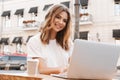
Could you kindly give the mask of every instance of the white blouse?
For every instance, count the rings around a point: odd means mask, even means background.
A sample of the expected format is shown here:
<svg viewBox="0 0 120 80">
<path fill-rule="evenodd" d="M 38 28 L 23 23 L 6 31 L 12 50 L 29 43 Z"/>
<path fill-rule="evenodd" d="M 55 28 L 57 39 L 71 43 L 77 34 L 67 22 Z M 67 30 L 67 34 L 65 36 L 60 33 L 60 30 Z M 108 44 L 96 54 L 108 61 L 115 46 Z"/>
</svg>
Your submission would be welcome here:
<svg viewBox="0 0 120 80">
<path fill-rule="evenodd" d="M 40 39 L 40 33 L 34 36 L 35 37 L 30 38 L 29 42 L 27 44 L 27 49 L 28 57 L 39 57 L 47 61 L 46 62 L 46 63 L 48 67 L 57 67 L 64 66 L 68 65 L 68 60 L 71 55 L 73 46 L 72 45 L 71 43 L 70 46 L 70 50 L 69 51 L 65 51 L 58 43 L 57 45 L 56 39 L 54 40 L 50 40 L 48 45 L 46 45 L 42 44 L 41 40 Z"/>
</svg>

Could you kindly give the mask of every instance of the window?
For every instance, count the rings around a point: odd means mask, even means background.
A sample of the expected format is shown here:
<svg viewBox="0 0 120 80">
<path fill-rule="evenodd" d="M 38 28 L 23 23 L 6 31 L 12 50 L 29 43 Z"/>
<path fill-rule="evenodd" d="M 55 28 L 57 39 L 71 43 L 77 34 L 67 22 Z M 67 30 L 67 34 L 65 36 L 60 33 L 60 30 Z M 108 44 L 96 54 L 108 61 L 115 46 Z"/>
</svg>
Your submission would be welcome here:
<svg viewBox="0 0 120 80">
<path fill-rule="evenodd" d="M 118 39 L 119 40 L 115 39 L 115 43 L 118 45 L 120 45 L 120 40 Z"/>
<path fill-rule="evenodd" d="M 22 50 L 22 46 L 21 48 L 22 42 L 22 37 L 15 37 L 12 42 L 13 43 L 17 44 L 16 45 L 16 52 L 20 52 L 21 54 Z"/>
<path fill-rule="evenodd" d="M 114 11 L 115 9 L 115 16 L 119 16 L 120 14 L 120 2 L 115 2 Z"/>
<path fill-rule="evenodd" d="M 10 52 L 9 47 L 9 38 L 1 38 L 1 42 L 0 40 L 1 43 L 3 48 L 2 49 L 4 53 L 9 53 Z"/>
<path fill-rule="evenodd" d="M 5 28 L 11 27 L 11 23 L 10 16 L 10 11 L 4 11 L 1 16 L 3 17 L 3 26 L 5 26 Z"/>
<path fill-rule="evenodd" d="M 88 31 L 83 31 L 85 32 L 79 32 L 80 37 L 79 38 L 81 39 L 88 40 Z"/>
<path fill-rule="evenodd" d="M 7 28 L 11 27 L 11 21 L 9 17 L 7 16 L 3 18 L 3 25 L 6 29 Z"/>
<path fill-rule="evenodd" d="M 20 43 L 19 43 L 17 44 L 16 45 L 16 49 L 18 50 L 15 50 L 19 53 L 23 52 L 22 51 L 22 48 Z"/>
<path fill-rule="evenodd" d="M 88 16 L 88 0 L 80 0 L 80 7 L 81 5 L 80 10 L 80 21 L 82 22 L 83 21 L 87 21 L 89 17 Z"/>
<path fill-rule="evenodd" d="M 26 57 L 18 56 L 10 56 L 10 60 L 26 60 Z"/>
<path fill-rule="evenodd" d="M 116 38 L 120 38 L 120 29 L 114 29 L 113 32 L 113 37 Z"/>
<path fill-rule="evenodd" d="M 18 9 L 17 11 L 16 9 L 15 16 L 16 14 L 18 18 L 17 23 L 18 28 L 19 27 L 23 26 L 23 22 L 24 18 L 23 17 L 24 9 Z"/>
<path fill-rule="evenodd" d="M 26 41 L 27 43 L 29 40 L 32 36 L 33 35 L 29 36 L 28 37 Z"/>
<path fill-rule="evenodd" d="M 3 56 L 1 59 L 4 61 L 8 61 L 9 59 L 9 57 L 7 56 Z"/>
<path fill-rule="evenodd" d="M 24 18 L 20 15 L 18 15 L 18 27 L 22 27 L 23 25 Z"/>
<path fill-rule="evenodd" d="M 30 8 L 29 12 L 31 15 L 31 20 L 36 20 L 37 15 L 38 11 L 38 7 L 33 7 L 31 8 Z"/>
<path fill-rule="evenodd" d="M 71 1 L 66 1 L 68 2 L 61 2 L 61 4 L 62 4 L 69 8 L 70 2 Z"/>
<path fill-rule="evenodd" d="M 82 6 L 80 10 L 80 13 L 83 14 L 88 13 L 88 9 L 87 6 Z"/>
<path fill-rule="evenodd" d="M 44 6 L 43 11 L 46 11 L 49 7 L 53 5 L 54 4 L 48 4 Z"/>
<path fill-rule="evenodd" d="M 34 14 L 36 13 L 31 13 L 31 20 L 36 20 L 37 16 L 37 15 Z"/>
<path fill-rule="evenodd" d="M 9 45 L 4 45 L 4 50 L 3 50 L 5 54 L 9 54 L 10 52 Z"/>
<path fill-rule="evenodd" d="M 1 44 L 8 45 L 9 45 L 9 38 L 1 38 L 1 42 L 0 40 Z"/>
</svg>

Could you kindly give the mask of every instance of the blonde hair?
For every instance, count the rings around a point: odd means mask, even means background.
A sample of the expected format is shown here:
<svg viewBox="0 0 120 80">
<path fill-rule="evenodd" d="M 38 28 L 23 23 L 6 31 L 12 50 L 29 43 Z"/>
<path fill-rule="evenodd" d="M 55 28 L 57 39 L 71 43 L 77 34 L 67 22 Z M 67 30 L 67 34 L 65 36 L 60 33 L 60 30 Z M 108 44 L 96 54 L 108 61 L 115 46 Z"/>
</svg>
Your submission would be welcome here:
<svg viewBox="0 0 120 80">
<path fill-rule="evenodd" d="M 71 18 L 70 13 L 68 9 L 68 8 L 63 5 L 54 5 L 49 11 L 45 17 L 45 21 L 42 29 L 41 32 L 40 38 L 43 44 L 49 44 L 50 36 L 49 38 L 50 34 L 50 31 L 51 27 L 50 26 L 54 19 L 55 19 L 56 15 L 57 15 L 64 11 L 66 12 L 68 16 L 68 20 L 64 29 L 58 32 L 57 31 L 56 40 L 57 42 L 63 49 L 68 50 L 69 50 L 69 39 L 71 31 Z"/>
</svg>

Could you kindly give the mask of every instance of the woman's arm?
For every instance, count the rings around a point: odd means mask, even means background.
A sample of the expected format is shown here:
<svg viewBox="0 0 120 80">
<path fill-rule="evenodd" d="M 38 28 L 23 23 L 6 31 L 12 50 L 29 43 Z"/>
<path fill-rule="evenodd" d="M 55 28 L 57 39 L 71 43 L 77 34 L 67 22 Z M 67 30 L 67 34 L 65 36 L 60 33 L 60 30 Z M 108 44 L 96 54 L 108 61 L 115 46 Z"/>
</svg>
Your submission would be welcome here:
<svg viewBox="0 0 120 80">
<path fill-rule="evenodd" d="M 47 66 L 47 64 L 46 64 L 44 59 L 40 58 L 38 58 L 39 60 L 39 66 L 38 67 L 39 73 L 44 74 L 50 75 L 51 74 L 58 74 L 66 71 L 67 69 L 67 67 L 58 67 L 52 68 Z"/>
</svg>

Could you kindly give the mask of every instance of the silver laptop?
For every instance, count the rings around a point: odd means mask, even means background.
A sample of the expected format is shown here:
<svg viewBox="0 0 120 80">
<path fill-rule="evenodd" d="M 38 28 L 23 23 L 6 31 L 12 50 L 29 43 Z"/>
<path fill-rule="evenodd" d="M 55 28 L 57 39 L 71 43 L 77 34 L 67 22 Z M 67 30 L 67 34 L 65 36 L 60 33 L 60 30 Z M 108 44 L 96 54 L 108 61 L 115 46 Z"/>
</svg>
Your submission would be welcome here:
<svg viewBox="0 0 120 80">
<path fill-rule="evenodd" d="M 117 69 L 116 68 L 117 63 L 120 52 L 120 46 L 114 44 L 110 44 L 98 42 L 88 41 L 84 40 L 76 39 L 74 45 L 73 53 L 71 57 L 70 66 L 69 66 L 67 75 L 55 75 L 58 77 L 68 78 L 85 79 L 112 79 L 116 73 Z"/>
</svg>

